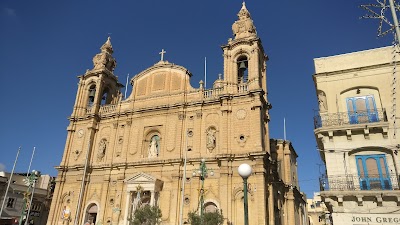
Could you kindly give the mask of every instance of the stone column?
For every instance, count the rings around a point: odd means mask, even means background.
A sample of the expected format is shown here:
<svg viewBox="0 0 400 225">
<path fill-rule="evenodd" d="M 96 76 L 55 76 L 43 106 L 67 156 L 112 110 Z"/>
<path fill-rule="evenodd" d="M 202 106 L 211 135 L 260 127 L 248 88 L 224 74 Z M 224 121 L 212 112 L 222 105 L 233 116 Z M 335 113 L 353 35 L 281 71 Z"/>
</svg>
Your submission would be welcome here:
<svg viewBox="0 0 400 225">
<path fill-rule="evenodd" d="M 294 199 L 294 195 L 293 190 L 289 190 L 289 192 L 287 194 L 286 205 L 287 203 L 286 211 L 288 224 L 295 224 L 295 220 Z"/>
<path fill-rule="evenodd" d="M 150 206 L 154 206 L 155 198 L 154 194 L 156 193 L 154 191 L 150 191 L 151 195 L 150 202 Z"/>
<path fill-rule="evenodd" d="M 270 184 L 268 186 L 268 192 L 269 194 L 268 199 L 269 197 L 268 201 L 269 219 L 269 225 L 275 225 L 275 215 L 274 198 L 274 191 L 273 186 L 274 185 Z"/>
</svg>

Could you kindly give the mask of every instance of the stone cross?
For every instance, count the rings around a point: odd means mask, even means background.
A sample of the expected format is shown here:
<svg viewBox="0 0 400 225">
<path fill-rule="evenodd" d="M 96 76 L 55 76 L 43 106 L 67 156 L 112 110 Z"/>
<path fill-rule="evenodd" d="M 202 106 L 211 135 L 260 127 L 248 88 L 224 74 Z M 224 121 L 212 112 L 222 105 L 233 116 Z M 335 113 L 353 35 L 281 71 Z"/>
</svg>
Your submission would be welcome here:
<svg viewBox="0 0 400 225">
<path fill-rule="evenodd" d="M 166 52 L 166 50 L 165 52 L 163 48 L 162 50 L 159 54 L 161 55 L 161 61 L 165 61 L 162 59 L 164 59 L 164 55 Z"/>
</svg>

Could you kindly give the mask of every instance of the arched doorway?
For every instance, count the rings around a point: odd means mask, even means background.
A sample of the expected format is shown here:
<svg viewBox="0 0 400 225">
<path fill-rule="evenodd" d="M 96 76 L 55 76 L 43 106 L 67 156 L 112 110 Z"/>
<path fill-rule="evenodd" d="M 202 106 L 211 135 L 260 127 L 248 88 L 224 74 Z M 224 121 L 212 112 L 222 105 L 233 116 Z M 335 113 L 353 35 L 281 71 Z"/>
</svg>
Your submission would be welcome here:
<svg viewBox="0 0 400 225">
<path fill-rule="evenodd" d="M 85 222 L 89 222 L 91 224 L 96 224 L 97 215 L 98 211 L 98 206 L 95 204 L 94 203 L 90 204 L 87 208 L 85 218 Z"/>
</svg>

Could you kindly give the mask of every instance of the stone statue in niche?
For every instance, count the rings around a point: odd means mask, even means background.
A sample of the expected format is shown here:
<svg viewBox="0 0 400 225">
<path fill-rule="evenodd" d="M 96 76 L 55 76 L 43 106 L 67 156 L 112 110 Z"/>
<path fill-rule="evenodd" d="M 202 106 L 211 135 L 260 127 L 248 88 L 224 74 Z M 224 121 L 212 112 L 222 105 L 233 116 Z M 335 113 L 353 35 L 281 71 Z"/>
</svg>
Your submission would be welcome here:
<svg viewBox="0 0 400 225">
<path fill-rule="evenodd" d="M 213 128 L 209 128 L 207 131 L 207 137 L 206 135 L 207 141 L 206 146 L 211 152 L 216 146 L 216 130 Z"/>
<path fill-rule="evenodd" d="M 159 152 L 159 136 L 155 135 L 151 138 L 148 150 L 148 158 L 153 158 L 158 156 Z"/>
<path fill-rule="evenodd" d="M 326 112 L 328 110 L 326 96 L 324 92 L 323 91 L 319 91 L 318 94 L 318 100 L 320 112 Z"/>
<path fill-rule="evenodd" d="M 97 153 L 97 157 L 98 161 L 99 161 L 104 158 L 106 150 L 106 141 L 107 140 L 103 139 L 99 142 L 98 152 Z"/>
</svg>

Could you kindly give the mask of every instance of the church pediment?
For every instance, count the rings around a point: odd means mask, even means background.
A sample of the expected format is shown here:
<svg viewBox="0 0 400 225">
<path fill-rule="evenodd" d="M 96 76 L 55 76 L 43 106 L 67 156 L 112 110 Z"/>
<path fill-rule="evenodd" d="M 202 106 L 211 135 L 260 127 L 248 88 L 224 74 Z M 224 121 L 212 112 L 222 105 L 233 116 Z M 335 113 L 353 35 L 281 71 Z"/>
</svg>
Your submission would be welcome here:
<svg viewBox="0 0 400 225">
<path fill-rule="evenodd" d="M 137 189 L 137 186 L 141 186 L 145 190 L 152 190 L 159 191 L 162 189 L 163 185 L 163 181 L 160 180 L 148 174 L 144 173 L 139 173 L 128 179 L 127 178 L 125 182 L 127 186 L 127 189 L 131 191 Z"/>
<path fill-rule="evenodd" d="M 135 96 L 135 99 L 143 97 L 169 95 L 175 93 L 179 93 L 185 91 L 189 91 L 193 89 L 190 85 L 190 78 L 192 75 L 187 69 L 181 66 L 170 63 L 166 61 L 160 61 L 151 67 L 143 71 L 132 78 L 131 83 L 133 87 L 133 91 L 131 97 Z"/>
<path fill-rule="evenodd" d="M 126 180 L 127 185 L 128 184 L 145 183 L 152 183 L 156 182 L 157 179 L 153 177 L 152 176 L 145 173 L 139 173 L 134 176 Z"/>
</svg>

